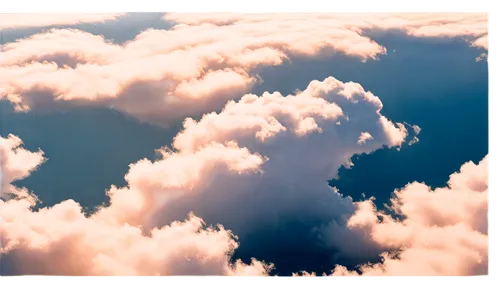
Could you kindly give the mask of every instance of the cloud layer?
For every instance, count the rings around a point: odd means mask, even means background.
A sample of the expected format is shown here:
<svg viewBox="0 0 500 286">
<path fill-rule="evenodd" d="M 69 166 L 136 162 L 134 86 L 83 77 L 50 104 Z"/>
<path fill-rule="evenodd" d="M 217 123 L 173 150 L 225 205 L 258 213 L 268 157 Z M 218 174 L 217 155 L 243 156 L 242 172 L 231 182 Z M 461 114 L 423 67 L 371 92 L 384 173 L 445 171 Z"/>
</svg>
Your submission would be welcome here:
<svg viewBox="0 0 500 286">
<path fill-rule="evenodd" d="M 172 121 L 220 109 L 228 100 L 240 98 L 254 85 L 260 81 L 254 70 L 260 66 L 280 65 L 292 55 L 312 57 L 329 50 L 358 58 L 363 61 L 376 59 L 386 53 L 386 49 L 365 35 L 366 31 L 376 29 L 382 30 L 399 29 L 414 37 L 463 37 L 477 47 L 487 48 L 487 16 L 482 14 L 454 14 L 328 15 L 216 14 L 195 15 L 187 14 L 165 14 L 165 20 L 177 23 L 171 30 L 160 30 L 150 29 L 142 32 L 133 40 L 118 46 L 100 36 L 73 29 L 53 29 L 3 46 L 3 60 L 0 66 L 0 95 L 15 104 L 18 110 L 27 110 L 41 108 L 55 108 L 71 104 L 111 106 L 141 119 L 161 125 L 169 125 Z"/>
<path fill-rule="evenodd" d="M 278 93 L 264 93 L 261 97 L 249 93 L 239 100 L 229 102 L 220 113 L 208 113 L 198 121 L 186 119 L 183 130 L 174 139 L 173 150 L 166 148 L 159 151 L 160 157 L 157 161 L 142 160 L 132 165 L 125 176 L 128 186 L 121 188 L 112 186 L 108 192 L 111 205 L 102 207 L 87 217 L 76 202 L 68 200 L 49 208 L 32 211 L 36 199 L 29 195 L 19 196 L 3 201 L 1 209 L 2 251 L 7 255 L 4 261 L 15 268 L 13 273 L 32 273 L 108 275 L 121 274 L 218 274 L 231 275 L 268 273 L 270 265 L 255 261 L 250 265 L 229 262 L 231 254 L 237 245 L 231 233 L 222 228 L 205 228 L 199 218 L 191 214 L 192 210 L 208 221 L 225 225 L 243 235 L 255 231 L 259 226 L 278 224 L 281 218 L 293 217 L 298 213 L 305 218 L 337 219 L 356 210 L 350 198 L 345 198 L 327 185 L 327 180 L 335 176 L 341 164 L 347 164 L 354 154 L 368 153 L 384 146 L 401 146 L 409 133 L 403 124 L 394 124 L 381 114 L 382 104 L 378 97 L 366 91 L 357 83 L 343 83 L 331 77 L 321 82 L 313 80 L 305 90 L 293 95 L 284 96 Z M 61 248 L 70 261 L 53 264 L 48 263 L 60 254 Z M 361 145 L 357 144 L 361 132 L 369 132 L 373 138 Z M 11 154 L 14 146 L 19 146 L 21 142 L 17 138 L 16 145 L 5 144 L 4 152 Z M 4 178 L 15 178 L 8 170 L 16 170 L 6 164 Z M 17 153 L 24 152 L 41 160 L 41 154 L 19 149 Z M 35 163 L 20 173 L 25 176 L 35 167 Z M 128 257 L 141 257 L 131 262 Z"/>
<path fill-rule="evenodd" d="M 20 14 L 1 14 L 0 21 L 0 28 L 20 28 L 41 27 L 63 25 L 73 25 L 83 23 L 96 23 L 110 20 L 114 20 L 125 14 L 123 13 L 51 13 L 42 13 Z"/>
<path fill-rule="evenodd" d="M 477 165 L 471 162 L 464 164 L 459 172 L 451 175 L 447 187 L 433 189 L 421 183 L 412 183 L 395 192 L 388 211 L 377 211 L 372 199 L 354 203 L 325 184 L 354 154 L 368 153 L 383 146 L 399 146 L 409 134 L 403 124 L 393 124 L 380 114 L 382 104 L 378 98 L 355 83 L 344 83 L 330 77 L 322 81 L 312 81 L 306 90 L 285 97 L 280 94 L 247 95 L 237 102 L 229 102 L 221 112 L 207 114 L 198 121 L 186 119 L 183 130 L 174 139 L 173 150 L 163 149 L 159 160 L 152 162 L 145 159 L 133 164 L 125 177 L 129 186 L 109 189 L 110 203 L 88 217 L 76 202 L 68 200 L 49 208 L 33 210 L 37 199 L 27 191 L 11 186 L 12 181 L 28 176 L 44 159 L 42 151 L 32 152 L 23 149 L 21 140 L 14 136 L 0 139 L 3 188 L 9 192 L 0 203 L 0 230 L 3 258 L 8 273 L 89 275 L 162 275 L 185 274 L 268 275 L 272 265 L 255 260 L 249 265 L 239 261 L 231 262 L 231 254 L 238 245 L 233 234 L 221 226 L 207 228 L 200 218 L 192 214 L 193 210 L 209 220 L 222 222 L 244 233 L 259 224 L 275 223 L 298 212 L 302 216 L 333 218 L 331 223 L 320 228 L 321 238 L 342 256 L 357 259 L 366 259 L 383 252 L 383 262 L 363 265 L 356 272 L 337 265 L 332 275 L 463 275 L 486 274 L 488 263 L 487 199 L 488 183 L 488 156 Z M 177 220 L 187 215 L 186 221 Z"/>
<path fill-rule="evenodd" d="M 183 119 L 183 127 L 171 145 L 160 149 L 156 160 L 143 159 L 131 165 L 125 177 L 127 185 L 122 187 L 111 186 L 107 192 L 111 204 L 101 206 L 92 214 L 85 213 L 77 202 L 69 199 L 49 208 L 36 209 L 38 200 L 29 190 L 14 186 L 12 182 L 26 177 L 45 160 L 42 151 L 31 152 L 23 148 L 21 139 L 12 135 L 0 139 L 0 227 L 2 274 L 137 275 L 211 274 L 222 275 L 268 275 L 273 265 L 254 259 L 249 264 L 231 258 L 239 244 L 232 231 L 243 237 L 266 227 L 275 227 L 290 219 L 331 223 L 309 230 L 316 235 L 308 242 L 322 244 L 332 250 L 332 256 L 364 262 L 382 254 L 383 262 L 361 265 L 358 272 L 337 265 L 332 275 L 466 275 L 487 273 L 488 258 L 487 199 L 488 184 L 487 157 L 477 165 L 470 162 L 463 165 L 459 173 L 451 175 L 447 187 L 433 189 L 422 183 L 412 183 L 395 192 L 387 211 L 377 210 L 371 198 L 357 203 L 327 185 L 327 181 L 337 176 L 339 167 L 351 164 L 351 156 L 418 142 L 419 126 L 392 122 L 382 114 L 383 105 L 379 98 L 357 83 L 340 81 L 332 77 L 310 83 L 305 90 L 287 95 L 266 92 L 260 95 L 246 93 L 261 80 L 256 73 L 257 67 L 279 65 L 294 55 L 314 57 L 328 50 L 365 61 L 378 59 L 387 50 L 367 35 L 370 30 L 401 30 L 412 37 L 463 37 L 471 46 L 488 50 L 487 15 L 436 14 L 372 15 L 314 15 L 166 14 L 164 20 L 178 23 L 170 30 L 145 30 L 131 41 L 118 45 L 101 36 L 73 29 L 53 29 L 2 46 L 3 58 L 0 64 L 0 100 L 8 100 L 20 111 L 63 108 L 75 105 L 112 107 L 146 121 L 164 126 Z M 34 17 L 23 27 L 66 25 L 115 19 L 118 15 L 88 15 L 54 18 Z M 21 24 L 14 18 L 3 18 L 0 27 L 15 27 Z"/>
</svg>

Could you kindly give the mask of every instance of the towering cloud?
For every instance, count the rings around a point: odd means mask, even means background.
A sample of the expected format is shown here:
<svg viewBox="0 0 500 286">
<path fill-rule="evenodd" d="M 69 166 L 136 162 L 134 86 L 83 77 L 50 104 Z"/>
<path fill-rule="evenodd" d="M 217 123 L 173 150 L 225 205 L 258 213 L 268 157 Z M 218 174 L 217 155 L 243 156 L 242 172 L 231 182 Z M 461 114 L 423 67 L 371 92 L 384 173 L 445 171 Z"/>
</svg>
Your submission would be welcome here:
<svg viewBox="0 0 500 286">
<path fill-rule="evenodd" d="M 257 225 L 275 224 L 277 218 L 294 216 L 299 212 L 304 218 L 311 217 L 332 219 L 355 210 L 349 198 L 344 198 L 328 186 L 327 181 L 336 176 L 338 168 L 343 164 L 347 164 L 354 154 L 369 153 L 383 146 L 398 146 L 402 144 L 408 133 L 403 124 L 394 124 L 380 114 L 382 104 L 379 99 L 356 83 L 343 83 L 331 77 L 324 80 L 311 82 L 307 89 L 295 95 L 284 96 L 278 93 L 264 93 L 261 97 L 251 94 L 245 95 L 238 102 L 230 101 L 220 113 L 205 114 L 200 120 L 186 119 L 183 130 L 175 137 L 172 150 L 163 150 L 161 159 L 155 162 L 144 160 L 133 164 L 125 177 L 128 183 L 127 188 L 111 188 L 111 206 L 102 210 L 100 215 L 120 218 L 121 222 L 154 226 L 185 216 L 188 212 L 193 211 L 209 221 L 222 223 L 240 234 L 250 231 Z M 360 132 L 369 132 L 373 138 L 361 145 L 357 144 Z M 122 208 L 129 209 L 125 213 Z"/>
<path fill-rule="evenodd" d="M 230 255 L 236 244 L 230 232 L 221 228 L 203 228 L 201 219 L 189 214 L 193 211 L 211 223 L 221 223 L 243 235 L 256 231 L 258 227 L 277 224 L 280 219 L 300 215 L 305 218 L 340 219 L 356 209 L 350 198 L 344 198 L 327 185 L 327 180 L 335 176 L 340 165 L 348 163 L 353 154 L 369 153 L 383 146 L 400 146 L 408 134 L 404 125 L 392 123 L 380 113 L 382 105 L 379 99 L 356 83 L 343 83 L 331 77 L 321 82 L 313 80 L 305 90 L 293 95 L 284 96 L 278 93 L 264 93 L 261 97 L 251 94 L 245 95 L 241 100 L 229 102 L 220 113 L 208 113 L 198 121 L 186 119 L 183 130 L 174 139 L 173 150 L 166 148 L 160 150 L 160 159 L 153 162 L 145 159 L 133 164 L 125 177 L 128 185 L 122 188 L 112 186 L 108 192 L 111 202 L 87 218 L 76 202 L 69 200 L 52 207 L 33 211 L 34 198 L 17 197 L 1 202 L 3 252 L 7 254 L 5 263 L 15 266 L 13 272 L 83 274 L 176 274 L 183 273 L 242 274 L 265 274 L 270 269 L 268 265 L 255 261 L 250 265 L 229 262 Z M 62 249 L 68 252 L 63 255 L 73 260 L 55 264 L 41 263 L 51 261 Z M 360 132 L 369 132 L 373 138 L 361 145 L 357 144 Z M 131 262 L 128 257 L 140 257 Z M 34 264 L 26 263 L 29 258 Z"/>
<path fill-rule="evenodd" d="M 487 273 L 488 258 L 487 201 L 488 182 L 487 157 L 477 165 L 471 162 L 464 164 L 459 172 L 451 175 L 447 187 L 433 189 L 421 183 L 412 183 L 396 191 L 387 211 L 377 211 L 371 199 L 355 203 L 329 187 L 326 182 L 355 154 L 368 153 L 383 146 L 400 146 L 409 134 L 403 124 L 394 124 L 381 115 L 382 104 L 378 98 L 355 83 L 343 83 L 331 77 L 321 81 L 312 81 L 305 90 L 293 95 L 283 96 L 279 93 L 243 96 L 238 102 L 230 101 L 220 113 L 208 113 L 198 121 L 186 119 L 183 130 L 175 137 L 172 150 L 167 148 L 160 150 L 161 157 L 156 161 L 142 160 L 132 165 L 125 177 L 129 185 L 122 188 L 112 186 L 108 193 L 111 203 L 87 217 L 76 202 L 68 200 L 49 208 L 34 210 L 36 197 L 11 185 L 12 181 L 25 177 L 43 161 L 42 151 L 31 152 L 22 148 L 18 137 L 1 138 L 2 186 L 10 192 L 0 203 L 0 232 L 5 273 L 109 275 L 121 274 L 152 275 L 190 274 L 263 275 L 269 273 L 271 265 L 255 260 L 249 265 L 239 261 L 231 262 L 231 254 L 237 246 L 234 235 L 221 226 L 207 227 L 192 211 L 211 222 L 221 223 L 244 235 L 264 225 L 272 225 L 299 214 L 302 218 L 332 220 L 330 224 L 320 228 L 321 239 L 335 249 L 337 255 L 354 259 L 366 259 L 383 252 L 383 262 L 362 265 L 357 273 L 338 265 L 332 275 L 466 275 Z"/>
</svg>

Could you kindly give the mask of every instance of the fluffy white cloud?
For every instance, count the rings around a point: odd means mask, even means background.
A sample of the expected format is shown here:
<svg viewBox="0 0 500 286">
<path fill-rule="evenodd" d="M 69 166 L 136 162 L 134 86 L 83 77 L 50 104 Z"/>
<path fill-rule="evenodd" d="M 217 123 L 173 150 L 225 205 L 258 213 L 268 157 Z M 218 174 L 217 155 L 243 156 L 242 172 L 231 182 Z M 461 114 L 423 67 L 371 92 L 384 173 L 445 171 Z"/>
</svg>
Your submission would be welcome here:
<svg viewBox="0 0 500 286">
<path fill-rule="evenodd" d="M 364 31 L 371 29 L 401 29 L 411 36 L 424 37 L 467 37 L 484 47 L 484 39 L 487 35 L 487 16 L 482 14 L 378 15 L 269 15 L 211 14 L 201 15 L 179 14 L 166 14 L 165 19 L 179 23 L 170 30 L 145 30 L 134 39 L 122 45 L 114 45 L 102 37 L 76 30 L 52 30 L 4 45 L 3 61 L 0 65 L 1 96 L 15 104 L 18 110 L 27 110 L 35 108 L 54 108 L 68 104 L 90 104 L 111 106 L 141 119 L 161 125 L 167 125 L 173 121 L 190 116 L 196 116 L 221 108 L 227 100 L 240 98 L 260 79 L 253 73 L 258 66 L 280 65 L 291 55 L 314 56 L 328 49 L 367 61 L 386 53 L 386 49 L 365 35 Z"/>
<path fill-rule="evenodd" d="M 234 250 L 238 245 L 233 234 L 219 225 L 215 227 L 207 227 L 200 218 L 189 213 L 187 220 L 174 222 L 170 225 L 145 231 L 141 227 L 118 223 L 99 213 L 87 217 L 81 207 L 72 200 L 64 201 L 50 208 L 42 208 L 34 212 L 33 208 L 37 202 L 37 198 L 24 189 L 19 189 L 9 184 L 15 180 L 28 176 L 43 160 L 42 151 L 31 152 L 21 147 L 22 141 L 13 135 L 6 138 L 0 137 L 0 149 L 2 192 L 9 192 L 9 197 L 0 200 L 0 253 L 2 260 L 2 274 L 97 275 L 181 275 L 185 274 L 222 275 L 266 275 L 273 266 L 254 260 L 249 266 L 238 260 L 234 263 L 229 260 Z M 232 163 L 229 168 L 239 171 L 248 167 L 238 164 L 238 159 L 232 157 L 226 159 Z M 230 152 L 226 156 L 238 155 Z"/>
<path fill-rule="evenodd" d="M 470 162 L 463 165 L 459 173 L 451 175 L 447 187 L 434 189 L 420 183 L 412 183 L 394 193 L 390 211 L 400 218 L 395 220 L 388 212 L 377 211 L 371 200 L 354 203 L 325 184 L 355 154 L 368 153 L 383 146 L 399 146 L 408 135 L 403 124 L 394 124 L 380 114 L 383 105 L 378 98 L 355 83 L 344 83 L 330 77 L 322 82 L 314 81 L 303 91 L 287 96 L 279 94 L 247 95 L 237 102 L 230 101 L 220 113 L 209 113 L 198 121 L 187 119 L 183 131 L 178 134 L 173 143 L 174 150 L 161 149 L 161 158 L 154 162 L 144 159 L 132 165 L 126 176 L 128 187 L 109 189 L 110 203 L 88 217 L 76 202 L 68 200 L 49 208 L 32 211 L 36 199 L 25 192 L 13 192 L 17 197 L 1 200 L 0 228 L 3 258 L 13 273 L 104 275 L 130 274 L 137 275 L 156 275 L 185 274 L 266 275 L 271 266 L 255 260 L 249 265 L 240 262 L 230 262 L 231 253 L 237 246 L 234 236 L 222 227 L 205 227 L 201 219 L 189 213 L 193 210 L 212 221 L 222 222 L 239 232 L 251 231 L 256 224 L 277 223 L 281 218 L 299 213 L 305 217 L 333 218 L 332 223 L 322 229 L 322 235 L 346 257 L 362 259 L 386 251 L 382 263 L 362 265 L 360 270 L 363 275 L 465 275 L 486 273 L 488 260 L 487 208 L 488 202 L 487 157 L 477 165 Z M 25 177 L 43 161 L 42 152 L 30 152 L 22 148 L 20 138 L 11 136 L 0 141 L 2 157 L 2 185 L 9 184 L 14 180 Z M 333 275 L 358 275 L 339 265 Z M 363 131 L 373 137 L 362 144 L 357 144 Z M 181 222 L 177 219 L 187 215 L 188 219 Z M 58 262 L 54 257 L 67 257 Z"/>
<path fill-rule="evenodd" d="M 104 275 L 129 274 L 141 275 L 198 274 L 250 275 L 267 274 L 270 266 L 258 261 L 248 265 L 241 262 L 230 263 L 231 252 L 238 246 L 234 236 L 222 227 L 205 227 L 200 218 L 189 214 L 193 211 L 209 222 L 221 223 L 240 234 L 254 230 L 255 225 L 276 224 L 293 215 L 332 221 L 322 232 L 343 256 L 358 258 L 377 255 L 382 251 L 400 251 L 397 257 L 387 254 L 383 263 L 361 267 L 362 274 L 463 274 L 483 273 L 487 262 L 487 233 L 486 226 L 487 192 L 486 159 L 478 166 L 466 163 L 459 174 L 452 175 L 448 187 L 431 191 L 426 185 L 414 183 L 397 192 L 392 202 L 393 210 L 405 219 L 401 221 L 375 209 L 370 200 L 355 204 L 327 185 L 327 181 L 336 176 L 339 167 L 350 162 L 352 155 L 372 152 L 384 146 L 399 147 L 409 136 L 404 124 L 392 122 L 381 114 L 382 101 L 357 83 L 339 81 L 334 78 L 311 82 L 306 90 L 285 96 L 279 93 L 243 94 L 260 78 L 252 73 L 257 66 L 282 64 L 290 55 L 315 56 L 327 48 L 363 60 L 376 59 L 386 49 L 363 34 L 368 29 L 399 29 L 418 37 L 467 37 L 476 46 L 487 48 L 487 22 L 485 15 L 366 15 L 360 18 L 349 15 L 257 15 L 213 14 L 207 15 L 167 14 L 164 18 L 180 23 L 171 30 L 147 30 L 123 45 L 112 44 L 102 37 L 76 30 L 52 30 L 3 46 L 5 59 L 0 65 L 0 96 L 14 103 L 18 109 L 52 108 L 69 104 L 102 105 L 111 106 L 144 120 L 163 125 L 187 116 L 205 115 L 198 121 L 188 118 L 173 143 L 173 149 L 161 149 L 158 161 L 142 160 L 132 165 L 125 177 L 128 186 L 109 189 L 110 204 L 87 217 L 76 202 L 68 200 L 49 208 L 32 211 L 37 198 L 24 189 L 15 188 L 11 183 L 26 176 L 43 161 L 43 153 L 24 150 L 18 137 L 0 138 L 1 187 L 11 195 L 0 201 L 0 230 L 3 258 L 14 273 Z M 355 274 L 339 266 L 334 274 Z M 419 268 L 416 262 L 427 261 L 424 268 Z M 415 125 L 413 129 L 417 136 L 421 129 Z M 442 242 L 442 237 L 450 237 L 450 242 Z M 222 111 L 204 114 L 223 107 Z M 449 267 L 439 267 L 445 261 Z"/>
<path fill-rule="evenodd" d="M 109 20 L 114 20 L 125 14 L 123 13 L 47 13 L 43 13 L 17 14 L 12 13 L 8 14 L 0 14 L 0 28 L 19 28 L 40 27 L 62 25 L 73 25 L 83 23 L 92 23 L 103 22 Z"/>
<path fill-rule="evenodd" d="M 352 238 L 371 244 L 372 249 L 385 250 L 382 262 L 378 263 L 361 265 L 358 273 L 339 265 L 335 268 L 332 275 L 379 275 L 486 275 L 488 271 L 488 155 L 477 166 L 472 162 L 465 163 L 458 172 L 451 175 L 446 187 L 433 189 L 425 184 L 414 182 L 395 192 L 388 211 L 377 211 L 372 199 L 357 203 L 357 210 L 347 223 Z M 339 228 L 333 224 L 324 229 L 326 237 L 335 240 L 336 244 L 348 248 L 344 251 L 358 252 L 364 250 L 354 249 L 356 245 L 342 239 L 338 232 Z M 351 233 L 357 233 L 356 237 Z"/>
<path fill-rule="evenodd" d="M 384 146 L 400 146 L 407 137 L 407 131 L 403 124 L 394 124 L 381 114 L 382 104 L 378 97 L 366 91 L 357 83 L 343 83 L 331 77 L 321 82 L 313 80 L 305 90 L 293 95 L 284 96 L 278 93 L 264 93 L 261 97 L 249 93 L 236 102 L 231 100 L 220 113 L 208 113 L 198 121 L 186 119 L 184 129 L 174 138 L 173 150 L 166 148 L 159 151 L 161 156 L 156 162 L 144 159 L 132 165 L 125 177 L 128 184 L 122 188 L 112 186 L 108 192 L 111 205 L 103 206 L 87 218 L 78 204 L 72 201 L 65 201 L 53 207 L 35 211 L 31 210 L 34 199 L 20 198 L 3 201 L 1 207 L 3 251 L 22 272 L 41 273 L 118 274 L 176 274 L 180 273 L 227 274 L 266 274 L 269 266 L 257 261 L 250 265 L 228 262 L 236 243 L 228 231 L 221 229 L 203 228 L 199 219 L 191 216 L 185 222 L 179 222 L 193 211 L 209 222 L 222 224 L 241 235 L 254 231 L 260 226 L 277 224 L 281 219 L 299 214 L 305 218 L 338 219 L 356 210 L 350 198 L 344 198 L 328 185 L 326 181 L 336 176 L 338 168 L 349 161 L 354 154 L 368 153 Z M 73 261 L 63 261 L 59 264 L 38 263 L 30 264 L 25 260 L 49 262 L 62 250 L 67 251 L 64 256 Z M 357 144 L 360 132 L 369 132 L 373 138 L 362 145 Z M 130 257 L 141 258 L 131 261 Z"/>
<path fill-rule="evenodd" d="M 31 152 L 23 148 L 21 139 L 13 135 L 10 135 L 6 138 L 0 137 L 0 185 L 1 197 L 7 196 L 11 194 L 19 194 L 26 192 L 26 190 L 16 188 L 10 184 L 13 182 L 25 178 L 44 161 L 43 153 L 40 149 L 36 152 Z"/>
<path fill-rule="evenodd" d="M 370 133 L 366 132 L 362 132 L 360 135 L 357 143 L 361 145 L 362 144 L 366 143 L 366 141 L 373 139 L 373 138 Z"/>
<path fill-rule="evenodd" d="M 380 114 L 382 104 L 379 99 L 356 83 L 343 83 L 331 77 L 321 82 L 313 80 L 305 90 L 293 95 L 284 96 L 279 93 L 265 93 L 261 96 L 250 94 L 243 96 L 238 102 L 230 101 L 221 112 L 205 114 L 198 122 L 189 118 L 185 120 L 183 130 L 176 136 L 172 145 L 174 150 L 161 150 L 162 157 L 156 161 L 143 160 L 133 165 L 125 177 L 129 186 L 122 188 L 112 187 L 110 191 L 111 206 L 100 211 L 101 216 L 149 228 L 181 218 L 192 210 L 208 221 L 220 223 L 230 228 L 240 235 L 253 231 L 256 226 L 277 223 L 277 218 L 295 216 L 298 212 L 305 218 L 313 217 L 330 220 L 338 218 L 355 210 L 350 198 L 343 197 L 328 186 L 327 181 L 337 175 L 338 168 L 347 163 L 354 154 L 369 153 L 384 146 L 400 146 L 409 134 L 403 124 L 394 124 Z M 360 132 L 369 132 L 373 138 L 362 145 L 357 144 Z"/>
<path fill-rule="evenodd" d="M 192 211 L 210 223 L 220 223 L 238 234 L 244 243 L 249 242 L 247 238 L 266 229 L 273 229 L 288 220 L 321 221 L 337 220 L 342 223 L 344 217 L 356 210 L 350 198 L 343 197 L 328 185 L 327 181 L 336 176 L 338 168 L 343 164 L 347 164 L 354 154 L 369 153 L 384 146 L 399 146 L 407 138 L 407 129 L 401 124 L 394 124 L 381 115 L 382 104 L 379 99 L 356 83 L 343 83 L 331 77 L 321 81 L 312 81 L 304 91 L 285 96 L 278 93 L 265 93 L 261 96 L 247 94 L 238 101 L 230 101 L 221 112 L 205 114 L 200 120 L 186 119 L 184 129 L 176 136 L 172 145 L 173 150 L 163 150 L 161 158 L 155 161 L 144 160 L 132 165 L 126 176 L 128 186 L 121 188 L 112 187 L 110 191 L 111 205 L 101 210 L 99 215 L 113 221 L 135 225 L 142 225 L 146 230 L 184 218 L 186 214 Z M 360 132 L 369 132 L 373 139 L 362 145 L 356 145 Z M 307 242 L 313 244 L 319 242 L 312 236 Z M 315 224 L 311 223 L 304 231 L 312 231 Z M 240 161 L 236 164 L 225 160 L 230 158 Z M 272 240 L 258 242 L 263 244 L 276 243 Z M 245 169 L 235 169 L 230 166 L 241 166 Z"/>
</svg>

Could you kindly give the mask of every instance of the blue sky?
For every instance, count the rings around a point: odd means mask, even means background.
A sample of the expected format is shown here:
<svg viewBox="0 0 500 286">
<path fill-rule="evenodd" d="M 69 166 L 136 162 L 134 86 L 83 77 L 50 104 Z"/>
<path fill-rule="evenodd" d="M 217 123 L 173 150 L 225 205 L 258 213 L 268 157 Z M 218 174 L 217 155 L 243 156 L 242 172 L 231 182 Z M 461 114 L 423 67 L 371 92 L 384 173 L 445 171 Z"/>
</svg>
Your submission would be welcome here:
<svg viewBox="0 0 500 286">
<path fill-rule="evenodd" d="M 146 221 L 145 225 L 166 225 L 175 220 L 183 220 L 190 210 L 212 225 L 221 223 L 236 234 L 240 244 L 230 261 L 240 258 L 249 265 L 252 258 L 275 264 L 274 274 L 287 275 L 301 271 L 328 273 L 337 265 L 345 265 L 350 269 L 367 262 L 380 262 L 380 245 L 372 247 L 372 241 L 365 244 L 371 247 L 366 256 L 351 254 L 343 244 L 327 243 L 318 238 L 318 230 L 335 220 L 340 225 L 357 211 L 351 200 L 362 201 L 373 196 L 377 207 L 382 210 L 395 191 L 416 180 L 433 188 L 446 187 L 451 173 L 459 172 L 463 163 L 471 161 L 477 164 L 488 154 L 488 63 L 486 59 L 475 60 L 488 50 L 470 45 L 477 35 L 439 36 L 413 36 L 402 29 L 366 29 L 360 34 L 386 49 L 386 53 L 367 60 L 361 60 L 338 47 L 324 47 L 313 54 L 290 52 L 282 63 L 273 66 L 264 64 L 249 69 L 243 75 L 259 79 L 245 89 L 229 90 L 229 99 L 239 100 L 234 94 L 279 92 L 284 96 L 307 89 L 313 80 L 321 81 L 331 76 L 341 82 L 355 82 L 379 98 L 384 105 L 380 112 L 392 122 L 406 123 L 407 133 L 405 142 L 393 144 L 389 137 L 379 140 L 376 132 L 383 132 L 365 122 L 372 111 L 359 111 L 338 103 L 350 116 L 346 127 L 363 123 L 373 130 L 374 140 L 361 151 L 346 152 L 354 147 L 344 142 L 351 134 L 348 128 L 337 139 L 319 144 L 317 152 L 325 149 L 325 157 L 345 153 L 354 165 L 346 168 L 338 158 L 338 176 L 318 176 L 323 182 L 316 182 L 316 176 L 297 165 L 298 178 L 294 186 L 314 187 L 319 183 L 336 187 L 343 199 L 331 198 L 327 191 L 310 191 L 310 197 L 292 196 L 284 176 L 275 175 L 281 182 L 272 184 L 270 179 L 254 186 L 225 175 L 210 175 L 207 186 L 214 180 L 219 184 L 243 190 L 255 188 L 272 189 L 269 193 L 249 193 L 241 196 L 217 191 L 209 187 L 199 197 L 180 199 L 174 205 L 158 208 L 154 221 Z M 42 200 L 37 207 L 51 207 L 69 199 L 76 200 L 88 214 L 103 204 L 108 205 L 110 201 L 105 191 L 113 185 L 123 189 L 132 183 L 124 178 L 131 165 L 145 158 L 152 161 L 163 159 L 155 150 L 165 146 L 171 147 L 175 136 L 184 129 L 181 124 L 187 116 L 201 122 L 202 115 L 213 111 L 222 114 L 223 105 L 208 101 L 193 113 L 169 118 L 168 124 L 157 123 L 163 119 L 161 109 L 137 113 L 135 107 L 142 105 L 140 97 L 136 105 L 120 102 L 110 105 L 104 100 L 95 104 L 68 100 L 61 104 L 35 105 L 27 112 L 14 111 L 13 103 L 2 99 L 2 137 L 13 134 L 21 138 L 26 149 L 34 151 L 41 149 L 48 160 L 28 177 L 13 182 L 14 186 L 27 188 Z M 171 29 L 175 24 L 172 20 L 166 21 L 159 14 L 132 14 L 111 21 L 73 25 L 53 25 L 58 29 L 77 29 L 96 35 L 101 35 L 111 43 L 124 44 L 146 29 Z M 286 158 L 301 158 L 305 165 L 317 155 L 308 149 L 317 142 L 286 140 L 280 142 Z M 48 31 L 47 27 L 4 29 L 4 40 L 8 43 Z M 259 150 L 273 162 L 274 147 L 261 147 L 258 142 L 246 145 L 250 151 Z M 284 173 L 294 174 L 295 159 L 289 159 L 289 165 L 279 165 Z M 21 273 L 19 269 L 10 266 L 1 273 Z M 21 91 L 22 98 L 30 105 L 28 94 L 31 90 Z M 329 203 L 342 205 L 337 212 L 330 210 Z M 15 266 L 17 257 L 12 255 L 7 261 Z M 267 175 L 277 172 L 271 163 Z M 418 136 L 413 128 L 416 124 L 421 130 Z M 310 169 L 314 169 L 319 159 L 312 161 Z M 419 142 L 407 144 L 417 136 Z M 164 112 L 176 113 L 175 107 Z M 325 138 L 330 134 L 325 124 Z M 258 214 L 243 214 L 252 211 Z"/>
</svg>

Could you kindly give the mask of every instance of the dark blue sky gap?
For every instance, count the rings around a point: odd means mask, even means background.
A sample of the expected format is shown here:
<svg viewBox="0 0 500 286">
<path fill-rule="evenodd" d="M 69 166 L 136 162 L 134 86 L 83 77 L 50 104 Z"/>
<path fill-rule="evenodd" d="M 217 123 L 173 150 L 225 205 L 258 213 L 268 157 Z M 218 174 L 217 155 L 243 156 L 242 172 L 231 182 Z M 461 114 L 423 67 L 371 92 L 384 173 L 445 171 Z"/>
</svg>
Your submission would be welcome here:
<svg viewBox="0 0 500 286">
<path fill-rule="evenodd" d="M 493 82 L 490 78 L 490 101 L 491 105 L 490 110 L 490 124 L 493 124 Z"/>
</svg>

